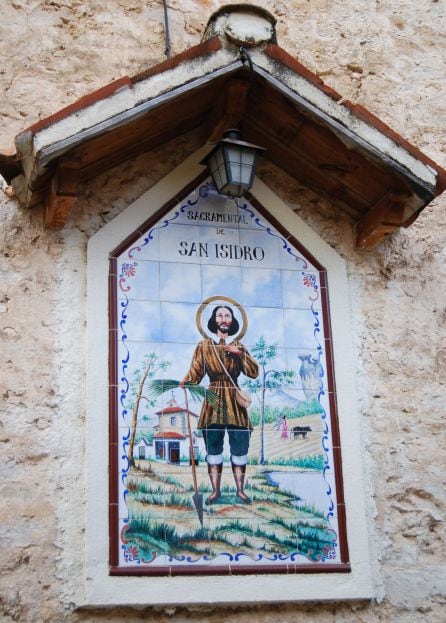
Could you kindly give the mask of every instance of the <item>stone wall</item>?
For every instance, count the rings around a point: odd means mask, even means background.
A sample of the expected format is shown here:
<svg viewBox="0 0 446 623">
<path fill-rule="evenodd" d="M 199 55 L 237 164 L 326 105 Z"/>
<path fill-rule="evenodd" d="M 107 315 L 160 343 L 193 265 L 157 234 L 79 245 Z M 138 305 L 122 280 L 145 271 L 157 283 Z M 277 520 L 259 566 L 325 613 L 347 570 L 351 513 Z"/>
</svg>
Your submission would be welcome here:
<svg viewBox="0 0 446 623">
<path fill-rule="evenodd" d="M 2 539 L 2 564 L 0 574 L 0 610 L 4 621 L 54 622 L 166 620 L 218 623 L 227 619 L 243 623 L 254 618 L 261 623 L 305 620 L 318 622 L 443 621 L 446 577 L 444 530 L 444 412 L 446 373 L 446 339 L 445 198 L 436 199 L 409 229 L 398 232 L 374 251 L 359 255 L 353 248 L 351 221 L 340 211 L 266 162 L 261 166 L 260 177 L 348 261 L 354 341 L 358 360 L 357 382 L 368 485 L 368 505 L 372 559 L 379 599 L 374 603 L 287 606 L 188 612 L 119 611 L 83 612 L 74 610 L 82 575 L 84 515 L 85 268 L 87 239 L 199 146 L 198 137 L 190 133 L 86 184 L 67 227 L 59 233 L 42 229 L 42 209 L 22 210 L 15 200 L 0 195 L 1 241 L 0 245 L 1 441 L 0 532 Z M 444 85 L 446 53 L 444 4 L 434 1 L 304 0 L 257 2 L 278 17 L 278 43 L 349 99 L 361 103 L 440 164 L 446 166 L 444 120 L 446 116 Z M 29 125 L 121 75 L 132 74 L 164 59 L 163 3 L 140 0 L 73 0 L 62 2 L 43 0 L 6 0 L 0 4 L 0 77 L 0 151 L 12 148 L 14 135 Z M 209 0 L 170 0 L 169 13 L 173 54 L 198 43 L 209 16 L 222 3 Z"/>
</svg>

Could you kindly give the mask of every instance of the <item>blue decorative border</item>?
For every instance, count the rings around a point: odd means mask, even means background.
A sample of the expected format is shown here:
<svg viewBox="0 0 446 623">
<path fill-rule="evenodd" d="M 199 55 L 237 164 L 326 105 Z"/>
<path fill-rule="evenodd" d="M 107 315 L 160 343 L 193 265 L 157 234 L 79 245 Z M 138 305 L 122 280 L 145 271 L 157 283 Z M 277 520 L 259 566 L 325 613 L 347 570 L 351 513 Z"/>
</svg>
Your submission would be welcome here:
<svg viewBox="0 0 446 623">
<path fill-rule="evenodd" d="M 326 517 L 328 524 L 332 527 L 331 520 L 334 517 L 334 511 L 335 505 L 331 495 L 333 490 L 326 477 L 327 473 L 330 469 L 329 453 L 330 449 L 328 446 L 329 438 L 329 430 L 327 413 L 320 400 L 325 394 L 323 379 L 325 375 L 323 367 L 320 361 L 323 350 L 322 346 L 319 340 L 319 334 L 321 330 L 319 317 L 319 313 L 314 307 L 315 302 L 319 299 L 319 293 L 317 283 L 314 275 L 302 272 L 303 282 L 307 287 L 312 287 L 314 292 L 314 296 L 308 298 L 312 301 L 311 306 L 311 310 L 314 320 L 314 329 L 313 333 L 317 346 L 317 350 L 320 367 L 319 369 L 320 379 L 319 391 L 317 399 L 321 407 L 322 411 L 321 419 L 324 425 L 324 428 L 321 440 L 321 444 L 324 454 L 324 462 L 323 477 L 328 490 L 326 492 L 329 499 L 329 508 Z M 338 546 L 337 537 L 332 548 L 328 547 L 326 554 L 326 559 L 332 559 L 336 557 L 336 552 L 335 550 Z"/>
</svg>

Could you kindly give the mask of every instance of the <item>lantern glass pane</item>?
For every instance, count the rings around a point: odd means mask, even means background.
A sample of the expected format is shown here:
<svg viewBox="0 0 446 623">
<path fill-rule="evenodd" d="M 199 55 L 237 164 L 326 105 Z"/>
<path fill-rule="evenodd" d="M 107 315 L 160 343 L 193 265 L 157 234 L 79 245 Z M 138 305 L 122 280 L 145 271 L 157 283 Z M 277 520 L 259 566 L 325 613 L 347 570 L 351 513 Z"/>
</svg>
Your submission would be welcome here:
<svg viewBox="0 0 446 623">
<path fill-rule="evenodd" d="M 219 174 L 215 155 L 212 155 L 208 158 L 207 163 L 208 167 L 211 173 L 213 179 L 216 185 L 218 186 L 219 182 Z"/>
<path fill-rule="evenodd" d="M 215 153 L 215 157 L 218 168 L 224 166 L 224 162 L 223 151 L 220 147 Z"/>
<path fill-rule="evenodd" d="M 252 166 L 241 166 L 240 171 L 240 181 L 243 186 L 249 188 L 251 185 L 251 181 L 253 170 Z"/>
<path fill-rule="evenodd" d="M 248 166 L 253 167 L 255 163 L 256 156 L 256 152 L 254 150 L 245 148 L 242 153 L 242 164 Z"/>
<path fill-rule="evenodd" d="M 212 175 L 213 179 L 218 191 L 220 191 L 224 187 L 227 182 L 227 178 L 225 166 L 221 148 L 219 149 L 208 159 L 208 165 Z"/>
<path fill-rule="evenodd" d="M 252 185 L 253 169 L 256 159 L 256 152 L 250 148 L 234 146 L 227 147 L 227 153 L 230 163 L 230 180 L 241 187 L 241 191 L 249 189 Z"/>
<path fill-rule="evenodd" d="M 229 168 L 230 170 L 229 179 L 234 182 L 239 183 L 240 181 L 241 173 L 240 169 L 242 158 L 242 153 L 240 147 L 231 145 L 226 147 L 226 152 Z"/>
</svg>

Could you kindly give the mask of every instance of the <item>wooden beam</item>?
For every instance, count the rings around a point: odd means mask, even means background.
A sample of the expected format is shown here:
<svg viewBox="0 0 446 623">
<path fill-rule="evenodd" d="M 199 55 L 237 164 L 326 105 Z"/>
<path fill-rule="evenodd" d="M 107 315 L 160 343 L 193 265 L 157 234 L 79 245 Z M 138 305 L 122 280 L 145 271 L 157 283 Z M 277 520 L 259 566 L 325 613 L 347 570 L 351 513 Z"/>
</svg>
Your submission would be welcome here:
<svg viewBox="0 0 446 623">
<path fill-rule="evenodd" d="M 161 130 L 155 133 L 145 135 L 143 132 L 140 140 L 134 140 L 131 144 L 117 148 L 106 155 L 93 160 L 84 156 L 85 153 L 81 147 L 78 152 L 82 157 L 82 168 L 80 172 L 80 178 L 82 182 L 95 177 L 103 172 L 108 170 L 126 161 L 180 136 L 185 133 L 198 127 L 198 133 L 204 143 L 206 135 L 205 130 L 206 117 L 202 115 L 197 117 L 183 119 L 180 124 L 172 124 L 166 128 L 160 124 Z M 114 140 L 111 136 L 110 141 Z"/>
<path fill-rule="evenodd" d="M 209 121 L 210 135 L 207 141 L 214 144 L 220 140 L 224 131 L 230 128 L 237 128 L 246 110 L 247 97 L 249 86 L 248 80 L 232 79 L 227 82 L 224 96 L 218 103 L 211 114 Z"/>
<path fill-rule="evenodd" d="M 409 197 L 406 193 L 388 192 L 370 209 L 356 225 L 356 240 L 355 245 L 357 249 L 370 249 L 378 244 L 388 235 L 402 226 L 404 219 L 404 207 Z"/>
<path fill-rule="evenodd" d="M 74 205 L 77 197 L 78 191 L 80 167 L 81 162 L 79 158 L 74 158 L 64 157 L 59 160 L 57 168 L 52 178 L 51 183 L 46 195 L 44 221 L 46 227 L 53 229 L 59 229 L 63 228 Z"/>
<path fill-rule="evenodd" d="M 339 179 L 335 179 L 329 172 L 323 171 L 311 160 L 307 158 L 302 154 L 282 143 L 275 134 L 270 133 L 270 129 L 258 123 L 250 116 L 246 116 L 243 125 L 244 139 L 267 147 L 265 157 L 303 184 L 332 201 L 337 203 L 352 216 L 357 219 L 370 207 L 370 203 L 366 199 L 344 185 Z"/>
</svg>

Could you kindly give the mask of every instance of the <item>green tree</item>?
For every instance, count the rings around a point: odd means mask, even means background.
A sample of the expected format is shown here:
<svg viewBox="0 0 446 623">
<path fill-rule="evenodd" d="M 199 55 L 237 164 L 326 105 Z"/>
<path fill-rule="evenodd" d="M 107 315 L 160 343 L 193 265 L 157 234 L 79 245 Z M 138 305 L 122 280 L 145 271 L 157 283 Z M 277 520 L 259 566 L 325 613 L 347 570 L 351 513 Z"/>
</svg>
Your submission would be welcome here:
<svg viewBox="0 0 446 623">
<path fill-rule="evenodd" d="M 135 370 L 132 383 L 130 383 L 130 399 L 127 408 L 132 412 L 131 425 L 131 431 L 128 452 L 128 458 L 131 466 L 135 468 L 134 451 L 135 438 L 140 406 L 143 400 L 147 406 L 154 407 L 157 400 L 150 399 L 144 395 L 147 383 L 153 380 L 155 375 L 159 372 L 166 369 L 171 363 L 159 359 L 155 352 L 146 354 L 140 366 Z"/>
<path fill-rule="evenodd" d="M 251 393 L 255 393 L 259 398 L 260 402 L 261 444 L 259 462 L 261 464 L 265 464 L 265 441 L 264 437 L 265 421 L 265 398 L 267 390 L 277 389 L 291 384 L 295 376 L 295 372 L 290 370 L 284 370 L 280 371 L 268 366 L 277 356 L 277 344 L 268 345 L 263 336 L 261 336 L 251 350 L 252 355 L 258 362 L 260 369 L 260 373 L 257 379 L 246 379 L 243 384 Z"/>
<path fill-rule="evenodd" d="M 136 433 L 134 442 L 137 446 L 141 441 L 147 441 L 145 442 L 150 443 L 152 442 L 154 437 L 154 433 L 153 429 L 141 429 L 140 431 Z M 144 416 L 142 419 L 144 420 Z M 139 422 L 139 417 L 138 420 Z"/>
</svg>

